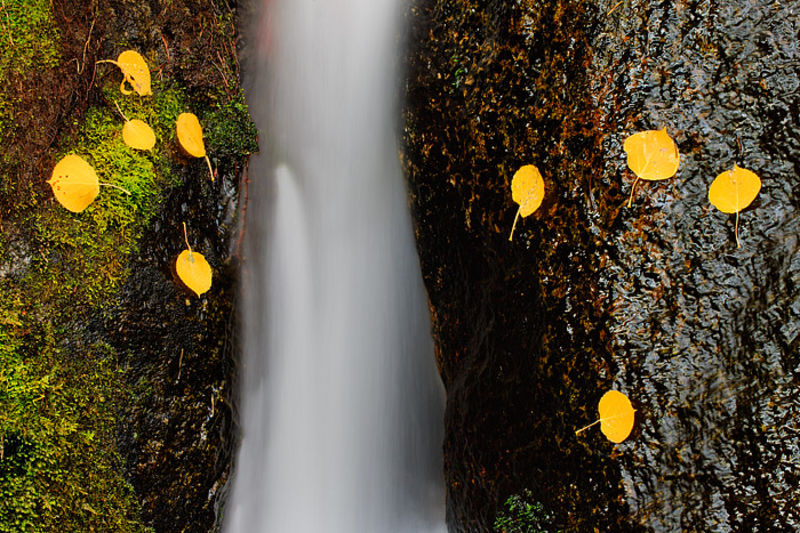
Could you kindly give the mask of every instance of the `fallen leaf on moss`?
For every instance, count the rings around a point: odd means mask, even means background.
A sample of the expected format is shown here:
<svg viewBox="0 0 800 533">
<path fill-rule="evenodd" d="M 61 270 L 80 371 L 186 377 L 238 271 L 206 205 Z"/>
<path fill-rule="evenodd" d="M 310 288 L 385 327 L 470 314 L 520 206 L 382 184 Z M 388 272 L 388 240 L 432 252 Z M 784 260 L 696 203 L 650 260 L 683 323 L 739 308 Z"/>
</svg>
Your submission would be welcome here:
<svg viewBox="0 0 800 533">
<path fill-rule="evenodd" d="M 634 424 L 635 412 L 629 399 L 621 392 L 614 390 L 610 390 L 603 395 L 599 401 L 598 408 L 600 418 L 596 421 L 576 431 L 576 435 L 600 422 L 601 425 L 601 432 L 611 441 L 615 443 L 622 443 L 630 434 Z"/>
<path fill-rule="evenodd" d="M 137 119 L 126 121 L 122 131 L 123 140 L 129 147 L 140 150 L 151 150 L 155 144 L 155 135 L 153 130 L 144 121 Z"/>
<path fill-rule="evenodd" d="M 147 64 L 142 56 L 137 52 L 133 50 L 126 50 L 119 55 L 116 61 L 112 60 L 101 60 L 96 63 L 112 63 L 119 67 L 123 74 L 124 78 L 121 84 L 120 89 L 123 94 L 131 94 L 132 91 L 127 90 L 125 86 L 126 82 L 130 84 L 135 92 L 141 96 L 145 96 L 152 95 L 151 86 L 151 75 Z"/>
<path fill-rule="evenodd" d="M 57 201 L 68 210 L 76 213 L 81 212 L 92 203 L 99 193 L 99 183 L 97 175 L 93 167 L 78 155 L 70 154 L 61 159 L 54 168 L 51 177 L 47 182 L 51 187 Z"/>
<path fill-rule="evenodd" d="M 140 150 L 151 150 L 155 144 L 155 134 L 148 124 L 141 120 L 137 119 L 129 120 L 122 111 L 116 101 L 114 103 L 118 111 L 125 121 L 122 131 L 123 140 L 129 147 Z"/>
<path fill-rule="evenodd" d="M 176 271 L 181 281 L 199 297 L 210 289 L 212 281 L 212 269 L 204 257 L 199 253 L 192 250 L 188 242 L 188 237 L 185 222 L 184 224 L 184 233 L 186 241 L 187 249 L 182 251 L 176 260 Z"/>
<path fill-rule="evenodd" d="M 627 164 L 636 176 L 628 203 L 630 208 L 635 187 L 639 179 L 651 181 L 667 179 L 675 175 L 680 163 L 680 156 L 676 144 L 664 128 L 660 130 L 650 130 L 639 132 L 628 137 L 624 142 L 623 147 L 627 155 Z"/>
<path fill-rule="evenodd" d="M 196 115 L 189 113 L 182 113 L 177 117 L 176 126 L 177 136 L 181 146 L 189 155 L 199 158 L 205 158 L 207 163 L 212 181 L 214 181 L 214 176 L 210 161 L 207 155 L 203 139 L 203 130 Z"/>
<path fill-rule="evenodd" d="M 725 213 L 736 213 L 735 232 L 737 247 L 741 247 L 738 235 L 738 228 L 739 212 L 751 204 L 757 196 L 761 187 L 761 180 L 754 172 L 742 168 L 735 164 L 733 168 L 718 175 L 709 188 L 709 200 L 716 208 Z"/>
<path fill-rule="evenodd" d="M 509 241 L 513 240 L 513 234 L 519 217 L 527 217 L 539 208 L 542 202 L 544 194 L 544 181 L 537 167 L 533 165 L 524 165 L 517 170 L 512 179 L 511 188 L 513 201 L 519 205 L 514 221 L 509 239 Z"/>
</svg>

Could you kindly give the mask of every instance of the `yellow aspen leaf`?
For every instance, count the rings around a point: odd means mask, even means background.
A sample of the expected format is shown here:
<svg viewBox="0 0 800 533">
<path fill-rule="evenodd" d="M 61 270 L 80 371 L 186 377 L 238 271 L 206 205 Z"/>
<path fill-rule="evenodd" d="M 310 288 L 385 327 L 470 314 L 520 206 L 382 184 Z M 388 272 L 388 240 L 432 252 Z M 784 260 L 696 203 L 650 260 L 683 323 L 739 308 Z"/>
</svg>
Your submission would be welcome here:
<svg viewBox="0 0 800 533">
<path fill-rule="evenodd" d="M 716 208 L 725 213 L 737 213 L 751 204 L 757 196 L 761 187 L 761 179 L 753 172 L 735 165 L 733 169 L 723 172 L 716 177 L 709 189 L 709 200 Z"/>
<path fill-rule="evenodd" d="M 611 442 L 620 443 L 624 441 L 630 434 L 634 424 L 635 412 L 629 399 L 621 392 L 614 390 L 610 390 L 603 395 L 599 401 L 598 408 L 600 418 L 596 421 L 576 431 L 576 435 L 600 422 L 601 431 Z"/>
<path fill-rule="evenodd" d="M 131 94 L 132 91 L 126 89 L 125 84 L 129 83 L 135 92 L 141 96 L 145 96 L 152 95 L 151 86 L 151 75 L 147 64 L 142 56 L 137 52 L 133 50 L 126 50 L 119 55 L 116 61 L 110 60 L 101 60 L 96 63 L 101 63 L 105 62 L 114 64 L 119 67 L 123 74 L 124 78 L 121 84 L 120 89 L 123 94 Z"/>
<path fill-rule="evenodd" d="M 196 115 L 192 113 L 182 113 L 177 117 L 176 126 L 177 136 L 181 146 L 189 155 L 199 158 L 206 156 L 206 152 L 203 137 L 203 130 Z"/>
<path fill-rule="evenodd" d="M 123 140 L 129 147 L 140 150 L 151 150 L 155 144 L 155 134 L 151 127 L 143 121 L 138 119 L 134 119 L 125 122 L 122 132 Z"/>
<path fill-rule="evenodd" d="M 680 156 L 676 144 L 664 128 L 660 130 L 649 130 L 636 133 L 628 137 L 624 142 L 623 147 L 627 155 L 627 164 L 636 176 L 628 203 L 630 208 L 635 187 L 639 179 L 651 181 L 667 179 L 675 175 L 680 163 Z"/>
<path fill-rule="evenodd" d="M 629 399 L 621 392 L 614 390 L 610 390 L 604 394 L 599 403 L 598 408 L 601 424 L 601 432 L 611 441 L 617 443 L 623 442 L 630 434 L 634 424 L 635 412 Z"/>
<path fill-rule="evenodd" d="M 187 249 L 182 251 L 176 259 L 176 272 L 181 281 L 199 297 L 210 289 L 212 281 L 212 269 L 204 257 L 200 253 L 193 251 L 189 245 L 186 225 L 184 222 L 183 226 L 186 245 Z"/>
<path fill-rule="evenodd" d="M 59 161 L 54 168 L 51 177 L 47 182 L 51 187 L 57 201 L 68 210 L 77 213 L 82 211 L 92 203 L 99 193 L 99 183 L 97 175 L 92 166 L 78 155 L 71 154 L 66 156 Z"/>
<path fill-rule="evenodd" d="M 761 187 L 761 180 L 754 172 L 742 168 L 735 164 L 733 168 L 718 175 L 709 188 L 709 202 L 724 213 L 736 213 L 735 231 L 737 247 L 741 247 L 738 235 L 738 228 L 739 212 L 751 204 L 757 196 Z"/>
<path fill-rule="evenodd" d="M 207 163 L 212 181 L 214 181 L 214 176 L 210 161 L 207 155 L 203 139 L 203 131 L 198 119 L 193 113 L 182 113 L 177 117 L 176 127 L 177 135 L 180 145 L 189 155 L 199 158 L 205 158 Z"/>
<path fill-rule="evenodd" d="M 143 121 L 138 119 L 130 120 L 122 111 L 116 101 L 114 101 L 116 108 L 125 121 L 122 132 L 123 141 L 131 148 L 142 150 L 151 150 L 155 144 L 155 132 Z"/>
<path fill-rule="evenodd" d="M 544 194 L 544 181 L 537 167 L 533 165 L 524 165 L 517 170 L 512 179 L 511 188 L 513 201 L 519 205 L 514 221 L 509 239 L 509 241 L 513 240 L 513 234 L 519 217 L 527 217 L 539 208 L 543 200 Z"/>
<path fill-rule="evenodd" d="M 176 261 L 176 271 L 181 281 L 199 297 L 210 289 L 212 278 L 212 271 L 210 266 L 204 257 L 199 253 L 189 249 L 181 251 Z"/>
</svg>

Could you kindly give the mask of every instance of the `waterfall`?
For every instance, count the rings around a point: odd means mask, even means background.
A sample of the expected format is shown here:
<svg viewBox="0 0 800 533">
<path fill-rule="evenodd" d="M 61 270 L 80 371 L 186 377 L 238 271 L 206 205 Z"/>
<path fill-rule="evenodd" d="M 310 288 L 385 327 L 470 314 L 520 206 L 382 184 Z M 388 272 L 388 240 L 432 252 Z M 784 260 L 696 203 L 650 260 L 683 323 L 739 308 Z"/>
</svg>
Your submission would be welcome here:
<svg viewBox="0 0 800 533">
<path fill-rule="evenodd" d="M 414 533 L 445 531 L 441 454 L 443 391 L 435 367 L 428 314 L 397 152 L 400 40 L 401 0 L 263 0 L 249 41 L 256 49 L 247 73 L 247 101 L 260 132 L 261 152 L 251 163 L 242 288 L 244 351 L 241 373 L 241 419 L 243 438 L 225 511 L 224 530 L 228 533 Z"/>
</svg>

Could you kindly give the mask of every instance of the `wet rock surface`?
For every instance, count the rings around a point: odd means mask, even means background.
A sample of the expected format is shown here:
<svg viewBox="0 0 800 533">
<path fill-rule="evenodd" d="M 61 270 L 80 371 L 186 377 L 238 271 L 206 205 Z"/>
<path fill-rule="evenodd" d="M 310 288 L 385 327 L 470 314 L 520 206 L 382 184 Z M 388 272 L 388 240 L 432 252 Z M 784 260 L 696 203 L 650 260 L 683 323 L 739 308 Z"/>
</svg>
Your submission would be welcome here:
<svg viewBox="0 0 800 533">
<path fill-rule="evenodd" d="M 237 281 L 238 261 L 231 253 L 236 228 L 209 216 L 217 207 L 215 197 L 202 187 L 176 188 L 165 202 L 163 213 L 143 239 L 144 246 L 109 320 L 104 325 L 131 394 L 120 413 L 119 444 L 126 460 L 126 469 L 142 505 L 143 518 L 157 531 L 204 532 L 216 529 L 236 446 L 233 382 L 238 354 Z M 205 237 L 194 244 L 215 267 L 212 291 L 199 299 L 180 283 L 174 268 L 174 244 L 171 237 L 182 232 L 180 218 L 206 222 L 194 230 Z M 202 175 L 191 177 L 192 182 L 201 183 Z"/>
<path fill-rule="evenodd" d="M 137 531 L 149 527 L 158 532 L 198 532 L 215 530 L 235 444 L 232 383 L 238 346 L 236 305 L 237 243 L 240 215 L 240 183 L 246 174 L 247 156 L 258 148 L 240 89 L 235 27 L 237 2 L 99 0 L 72 2 L 55 0 L 50 6 L 60 45 L 55 67 L 17 74 L 4 89 L 12 126 L 1 130 L 4 146 L 0 159 L 3 196 L 0 200 L 0 243 L 5 255 L 0 263 L 0 289 L 20 299 L 21 324 L 45 324 L 59 333 L 35 345 L 26 329 L 15 329 L 32 354 L 25 363 L 34 369 L 38 350 L 56 352 L 66 368 L 108 364 L 100 402 L 114 403 L 116 435 L 97 434 L 112 465 L 134 488 L 130 509 L 102 508 L 93 500 L 74 510 L 40 509 L 38 528 L 52 518 L 68 531 L 102 530 L 106 515 Z M 79 130 L 86 139 L 84 121 L 93 111 L 113 109 L 105 86 L 122 80 L 118 67 L 94 64 L 99 59 L 114 59 L 125 48 L 137 49 L 147 58 L 155 85 L 174 96 L 165 106 L 178 102 L 199 115 L 205 126 L 205 141 L 217 178 L 211 183 L 205 163 L 181 152 L 175 140 L 162 136 L 150 159 L 163 195 L 154 200 L 153 214 L 145 231 L 136 233 L 137 243 L 124 243 L 124 250 L 136 249 L 135 256 L 101 248 L 97 258 L 42 230 L 55 205 L 45 180 L 61 153 L 77 149 L 69 144 Z M 187 221 L 191 246 L 204 254 L 215 270 L 212 290 L 199 299 L 181 284 L 174 272 L 174 258 L 184 246 L 182 224 Z M 81 272 L 76 280 L 69 262 L 76 258 L 108 268 L 108 272 Z M 64 278 L 43 280 L 33 272 L 63 261 Z M 80 394 L 83 376 L 63 376 L 69 394 Z M 0 461 L 13 455 L 16 440 L 0 438 Z M 104 207 L 75 216 L 74 221 L 101 220 Z M 62 488 L 46 483 L 34 497 L 46 500 Z M 60 471 L 79 472 L 81 465 L 58 464 Z M 42 293 L 30 293 L 31 279 L 41 283 Z M 103 493 L 86 478 L 86 493 Z M 119 227 L 98 227 L 91 230 L 114 234 Z M 43 303 L 50 316 L 38 316 Z M 71 296 L 65 287 L 81 287 Z M 116 99 L 137 99 L 114 93 Z M 54 386 L 48 394 L 62 393 Z M 166 117 L 173 110 L 159 109 Z"/>
<path fill-rule="evenodd" d="M 142 505 L 143 519 L 158 532 L 202 532 L 217 529 L 236 442 L 233 407 L 233 382 L 238 351 L 236 301 L 238 262 L 236 245 L 239 217 L 239 181 L 245 173 L 247 154 L 255 149 L 247 113 L 230 107 L 205 115 L 205 138 L 218 179 L 210 183 L 207 170 L 172 145 L 182 185 L 171 190 L 150 230 L 142 238 L 141 254 L 134 262 L 130 276 L 107 327 L 133 396 L 122 411 L 119 440 L 130 478 Z M 236 55 L 235 2 L 206 3 L 187 0 L 176 2 L 113 2 L 106 7 L 111 32 L 119 32 L 143 48 L 156 51 L 161 62 L 154 75 L 178 81 L 200 106 L 215 107 L 215 99 L 241 98 Z M 181 222 L 190 224 L 192 247 L 201 250 L 215 270 L 212 291 L 198 299 L 180 283 L 174 269 L 174 237 L 182 233 Z"/>
<path fill-rule="evenodd" d="M 403 157 L 409 180 L 423 273 L 430 297 L 438 362 L 448 395 L 445 448 L 449 527 L 454 531 L 488 531 L 507 496 L 526 492 L 549 512 L 552 531 L 794 531 L 800 527 L 797 422 L 800 409 L 800 258 L 798 231 L 800 141 L 797 136 L 800 77 L 797 3 L 713 2 L 662 3 L 594 1 L 500 2 L 416 0 L 408 13 L 411 29 Z M 625 206 L 633 182 L 621 144 L 633 132 L 664 127 L 676 140 L 683 158 L 676 178 L 638 184 L 631 209 Z M 740 216 L 741 249 L 736 247 L 733 216 L 720 213 L 708 203 L 707 189 L 716 175 L 736 164 L 759 173 L 763 181 L 762 193 Z M 638 412 L 632 437 L 614 446 L 597 430 L 575 435 L 574 430 L 596 419 L 597 400 L 610 387 L 627 393 Z M 537 212 L 518 223 L 513 243 L 507 241 L 517 206 L 511 201 L 510 180 L 518 166 L 535 163 L 545 178 L 545 202 Z"/>
</svg>

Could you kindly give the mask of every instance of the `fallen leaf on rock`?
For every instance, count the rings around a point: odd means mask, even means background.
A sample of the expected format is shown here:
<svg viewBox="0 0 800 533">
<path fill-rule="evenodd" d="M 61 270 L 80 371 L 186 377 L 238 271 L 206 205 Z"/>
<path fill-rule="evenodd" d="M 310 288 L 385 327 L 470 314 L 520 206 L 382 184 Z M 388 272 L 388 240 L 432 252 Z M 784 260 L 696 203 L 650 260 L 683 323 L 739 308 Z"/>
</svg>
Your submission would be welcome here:
<svg viewBox="0 0 800 533">
<path fill-rule="evenodd" d="M 119 55 L 116 61 L 112 60 L 101 60 L 96 63 L 112 63 L 119 67 L 123 74 L 124 78 L 121 84 L 120 89 L 123 94 L 131 94 L 132 91 L 127 90 L 125 86 L 126 82 L 130 84 L 135 92 L 141 96 L 152 95 L 151 86 L 151 75 L 147 64 L 142 56 L 137 52 L 133 50 L 126 50 Z"/>
<path fill-rule="evenodd" d="M 614 390 L 610 390 L 603 395 L 599 401 L 598 408 L 600 418 L 596 421 L 576 431 L 576 435 L 600 422 L 601 425 L 601 432 L 611 441 L 615 443 L 622 443 L 630 434 L 634 424 L 635 412 L 629 399 L 621 392 Z"/>
<path fill-rule="evenodd" d="M 675 175 L 680 163 L 680 156 L 676 144 L 664 128 L 660 130 L 649 130 L 636 133 L 628 137 L 624 142 L 623 147 L 627 155 L 627 164 L 636 176 L 628 203 L 630 208 L 635 187 L 639 179 L 651 181 L 667 179 Z"/>
<path fill-rule="evenodd" d="M 188 237 L 185 222 L 184 224 L 184 233 L 186 241 L 187 249 L 182 251 L 176 260 L 176 271 L 181 281 L 199 297 L 210 289 L 212 281 L 212 269 L 204 257 L 199 253 L 192 250 L 188 242 Z"/>
<path fill-rule="evenodd" d="M 509 239 L 509 241 L 513 240 L 513 234 L 519 217 L 527 217 L 539 208 L 542 202 L 544 194 L 544 181 L 537 167 L 533 165 L 524 165 L 517 170 L 512 179 L 511 188 L 513 201 L 519 205 L 514 221 Z"/>
<path fill-rule="evenodd" d="M 709 200 L 716 208 L 725 213 L 736 213 L 735 232 L 737 247 L 741 247 L 738 235 L 739 212 L 751 204 L 757 196 L 761 187 L 761 180 L 754 172 L 742 168 L 735 164 L 733 168 L 718 175 L 709 188 Z"/>
<path fill-rule="evenodd" d="M 199 158 L 205 158 L 210 172 L 211 180 L 214 181 L 214 176 L 210 161 L 207 155 L 203 139 L 203 130 L 196 115 L 189 113 L 182 113 L 177 117 L 176 127 L 177 135 L 180 145 L 189 155 Z"/>
</svg>

